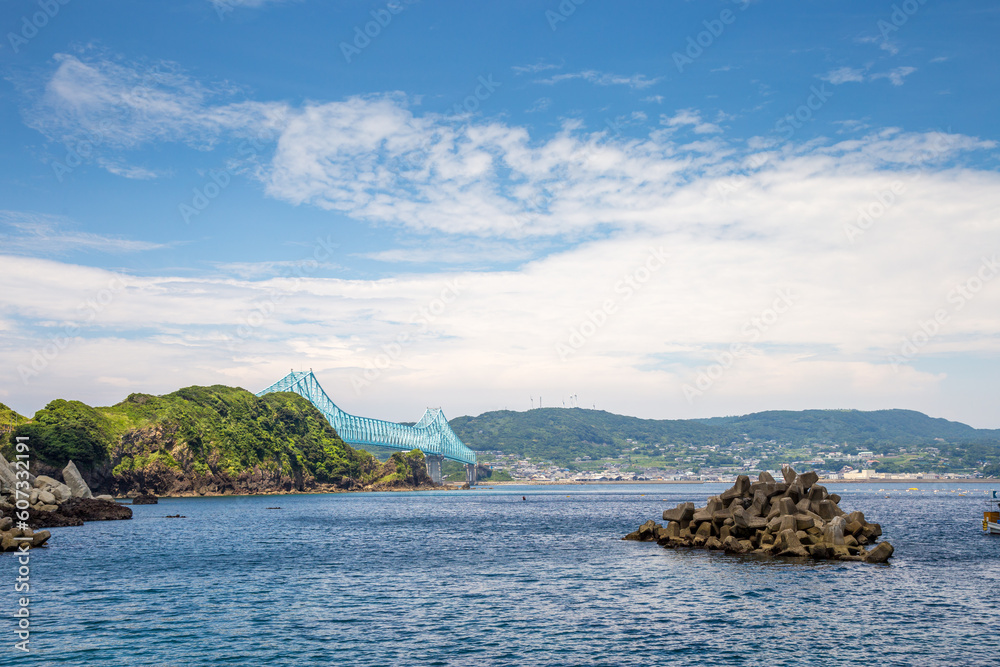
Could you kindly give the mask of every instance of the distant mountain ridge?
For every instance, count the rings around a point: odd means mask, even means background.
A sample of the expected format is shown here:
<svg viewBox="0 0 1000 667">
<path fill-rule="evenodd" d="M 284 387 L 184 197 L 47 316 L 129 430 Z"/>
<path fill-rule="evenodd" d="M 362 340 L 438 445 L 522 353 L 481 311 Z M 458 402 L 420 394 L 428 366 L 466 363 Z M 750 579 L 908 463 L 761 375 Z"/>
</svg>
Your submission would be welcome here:
<svg viewBox="0 0 1000 667">
<path fill-rule="evenodd" d="M 628 439 L 641 443 L 659 443 L 665 445 L 725 446 L 732 442 L 772 440 L 797 445 L 824 443 L 876 451 L 891 446 L 932 445 L 943 440 L 949 443 L 980 443 L 1000 445 L 1000 429 L 977 429 L 962 423 L 932 417 L 916 411 L 899 409 L 870 411 L 846 410 L 769 411 L 736 416 L 681 420 L 654 420 L 618 415 L 604 411 L 575 408 L 540 408 L 523 412 L 493 411 L 474 417 L 459 417 L 451 420 L 452 428 L 470 448 L 482 451 L 495 450 L 563 462 L 584 456 L 595 458 L 613 457 L 633 446 Z"/>
<path fill-rule="evenodd" d="M 899 409 L 869 411 L 851 410 L 814 410 L 797 411 L 766 411 L 740 416 L 706 418 L 694 420 L 712 426 L 720 426 L 740 429 L 752 438 L 769 439 L 779 436 L 786 439 L 796 436 L 816 439 L 829 434 L 835 434 L 834 440 L 882 438 L 897 441 L 901 438 L 941 438 L 952 441 L 991 440 L 1000 440 L 1000 429 L 976 429 L 966 424 L 941 418 L 934 418 L 918 411 Z"/>
</svg>

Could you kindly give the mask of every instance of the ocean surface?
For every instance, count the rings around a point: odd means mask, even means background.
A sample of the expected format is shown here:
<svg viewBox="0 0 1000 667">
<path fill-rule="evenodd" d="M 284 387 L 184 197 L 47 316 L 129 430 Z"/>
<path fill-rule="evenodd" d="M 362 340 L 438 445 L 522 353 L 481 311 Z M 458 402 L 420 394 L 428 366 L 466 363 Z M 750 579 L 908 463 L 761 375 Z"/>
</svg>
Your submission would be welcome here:
<svg viewBox="0 0 1000 667">
<path fill-rule="evenodd" d="M 987 486 L 939 485 L 831 485 L 847 511 L 862 509 L 897 549 L 890 565 L 761 560 L 698 550 L 666 550 L 654 544 L 620 541 L 621 536 L 681 501 L 703 502 L 728 485 L 485 486 L 471 491 L 165 499 L 159 505 L 134 507 L 134 519 L 52 530 L 51 547 L 31 553 L 31 654 L 14 651 L 15 560 L 0 554 L 2 665 L 496 665 L 996 665 L 1000 654 L 996 640 L 1000 606 L 1000 537 L 985 536 L 980 528 Z"/>
</svg>

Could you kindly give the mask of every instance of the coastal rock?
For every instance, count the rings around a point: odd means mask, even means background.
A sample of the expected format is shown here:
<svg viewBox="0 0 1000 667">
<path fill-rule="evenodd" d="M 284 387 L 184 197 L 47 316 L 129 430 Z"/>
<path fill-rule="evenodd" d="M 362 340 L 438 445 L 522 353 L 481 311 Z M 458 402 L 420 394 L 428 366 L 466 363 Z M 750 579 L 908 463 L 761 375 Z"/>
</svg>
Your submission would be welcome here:
<svg viewBox="0 0 1000 667">
<path fill-rule="evenodd" d="M 135 505 L 145 505 L 158 504 L 158 497 L 148 494 L 144 494 L 134 497 L 132 504 Z"/>
<path fill-rule="evenodd" d="M 8 492 L 16 490 L 17 477 L 10 463 L 0 453 L 0 492 Z"/>
<path fill-rule="evenodd" d="M 84 521 L 123 520 L 132 519 L 132 512 L 130 508 L 111 501 L 88 498 L 72 498 L 66 502 L 52 510 L 44 510 L 30 509 L 28 523 L 36 527 L 45 528 L 83 525 Z"/>
<path fill-rule="evenodd" d="M 51 487 L 51 492 L 55 497 L 58 504 L 60 504 L 68 500 L 72 497 L 71 489 L 66 485 L 61 483 L 57 483 Z"/>
<path fill-rule="evenodd" d="M 705 507 L 696 508 L 694 503 L 683 503 L 663 513 L 667 528 L 649 520 L 636 531 L 625 536 L 625 540 L 654 541 L 667 548 L 689 547 L 719 550 L 732 554 L 750 554 L 821 560 L 828 559 L 885 563 L 894 552 L 890 544 L 884 542 L 867 552 L 863 545 L 875 542 L 882 533 L 881 525 L 868 523 L 861 511 L 846 513 L 838 506 L 839 498 L 818 484 L 818 475 L 813 471 L 799 474 L 787 466 L 783 471 L 786 482 L 777 483 L 762 473 L 758 482 L 751 483 L 748 476 L 739 476 L 733 487 L 707 500 Z"/>
<path fill-rule="evenodd" d="M 61 483 L 53 478 L 46 475 L 39 475 L 34 479 L 33 486 L 36 488 L 43 489 L 49 487 L 53 487 Z"/>
<path fill-rule="evenodd" d="M 42 503 L 46 505 L 57 505 L 56 498 L 51 492 L 46 490 L 42 490 L 38 492 L 38 500 Z"/>
<path fill-rule="evenodd" d="M 88 499 L 92 498 L 92 493 L 73 461 L 69 461 L 61 473 L 66 484 L 70 489 L 73 497 L 78 498 L 84 498 Z"/>
</svg>

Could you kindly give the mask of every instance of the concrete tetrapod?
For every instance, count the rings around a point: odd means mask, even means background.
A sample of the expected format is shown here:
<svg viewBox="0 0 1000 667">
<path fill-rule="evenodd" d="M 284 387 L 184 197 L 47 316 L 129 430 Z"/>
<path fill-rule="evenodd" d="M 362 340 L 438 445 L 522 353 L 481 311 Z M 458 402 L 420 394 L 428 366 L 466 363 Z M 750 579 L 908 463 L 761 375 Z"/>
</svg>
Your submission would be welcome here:
<svg viewBox="0 0 1000 667">
<path fill-rule="evenodd" d="M 893 553 L 893 547 L 884 541 L 868 552 L 864 545 L 874 544 L 882 534 L 881 525 L 867 522 L 862 511 L 846 513 L 839 507 L 840 497 L 818 484 L 819 476 L 813 471 L 799 474 L 787 466 L 782 470 L 785 482 L 777 482 L 764 471 L 754 483 L 745 475 L 740 475 L 732 488 L 717 496 L 709 497 L 705 507 L 697 508 L 689 502 L 663 512 L 666 528 L 651 520 L 622 539 L 640 541 L 654 541 L 667 548 L 697 547 L 737 554 L 751 553 L 757 555 L 886 563 Z"/>
</svg>

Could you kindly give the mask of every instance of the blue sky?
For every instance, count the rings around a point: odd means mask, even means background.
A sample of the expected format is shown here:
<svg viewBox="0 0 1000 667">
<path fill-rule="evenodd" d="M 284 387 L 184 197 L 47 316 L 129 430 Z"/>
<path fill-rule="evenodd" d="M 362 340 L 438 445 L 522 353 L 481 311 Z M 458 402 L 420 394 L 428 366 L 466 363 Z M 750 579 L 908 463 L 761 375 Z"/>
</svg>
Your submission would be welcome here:
<svg viewBox="0 0 1000 667">
<path fill-rule="evenodd" d="M 995 429 L 1000 300 L 996 123 L 998 7 L 976 2 L 542 2 L 344 2 L 201 0 L 149 3 L 15 1 L 0 7 L 0 263 L 0 400 L 29 415 L 56 396 L 108 405 L 135 391 L 163 393 L 184 385 L 223 383 L 263 389 L 291 367 L 313 368 L 333 398 L 352 412 L 405 421 L 430 404 L 455 415 L 566 403 L 655 418 L 709 416 L 769 409 L 904 407 Z"/>
</svg>

